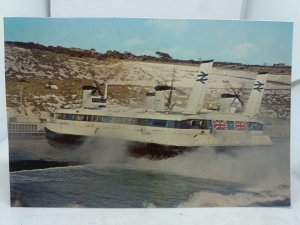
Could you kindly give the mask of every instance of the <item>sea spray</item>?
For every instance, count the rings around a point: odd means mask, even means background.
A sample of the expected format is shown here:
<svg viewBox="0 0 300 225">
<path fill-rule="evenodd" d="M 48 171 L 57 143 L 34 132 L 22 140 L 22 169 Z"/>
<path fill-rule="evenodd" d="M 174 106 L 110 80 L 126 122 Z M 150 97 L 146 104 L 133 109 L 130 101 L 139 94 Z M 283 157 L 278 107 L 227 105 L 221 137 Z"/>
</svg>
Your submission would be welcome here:
<svg viewBox="0 0 300 225">
<path fill-rule="evenodd" d="M 227 195 L 210 191 L 203 191 L 192 194 L 187 201 L 180 203 L 177 207 L 222 207 L 239 206 L 237 207 L 246 206 L 252 206 L 271 205 L 276 202 L 278 204 L 286 205 L 289 201 L 289 195 L 287 194 L 276 193 L 276 190 L 272 191 L 267 191 L 257 190 L 257 192 L 241 192 Z"/>
<path fill-rule="evenodd" d="M 157 160 L 150 159 L 146 157 L 138 158 L 130 157 L 127 150 L 129 146 L 125 141 L 109 139 L 103 139 L 89 138 L 76 152 L 78 158 L 83 162 L 94 164 L 100 167 L 112 166 L 125 167 L 137 170 L 144 170 L 161 171 L 186 176 L 242 183 L 249 187 L 252 186 L 257 187 L 258 185 L 263 188 L 267 188 L 279 185 L 289 185 L 289 143 L 288 139 L 279 139 L 273 140 L 273 146 L 234 147 L 221 152 L 212 147 L 203 147 L 190 152 L 183 153 L 174 157 Z"/>
<path fill-rule="evenodd" d="M 76 155 L 79 160 L 85 163 L 94 164 L 100 167 L 104 167 L 111 166 L 117 164 L 124 164 L 128 158 L 127 151 L 127 142 L 117 139 L 94 138 L 87 138 L 83 145 L 79 147 L 76 151 Z"/>
<path fill-rule="evenodd" d="M 180 207 L 195 207 L 218 206 L 226 206 L 237 205 L 241 206 L 258 205 L 262 202 L 278 202 L 273 204 L 289 201 L 289 140 L 281 138 L 279 139 L 273 139 L 273 146 L 236 147 L 230 148 L 223 151 L 219 151 L 212 147 L 204 147 L 169 158 L 165 158 L 158 160 L 150 159 L 146 157 L 138 158 L 131 157 L 127 152 L 129 146 L 126 142 L 107 139 L 90 139 L 79 149 L 78 154 L 85 162 L 94 164 L 98 167 L 114 167 L 123 168 L 140 171 L 149 171 L 170 174 L 176 174 L 181 176 L 201 178 L 225 182 L 236 182 L 243 186 L 240 193 L 236 193 L 231 195 L 206 191 L 195 192 L 184 201 L 177 206 Z M 143 207 L 149 207 L 148 205 Z"/>
<path fill-rule="evenodd" d="M 141 159 L 131 158 L 126 162 L 136 169 L 149 170 L 157 170 L 187 176 L 210 179 L 243 183 L 248 186 L 252 186 L 262 185 L 266 187 L 284 184 L 289 184 L 289 146 L 287 138 L 278 140 L 271 146 L 237 147 L 220 152 L 211 147 L 209 148 L 202 147 L 194 151 L 185 153 L 172 158 L 157 160 L 151 160 L 147 158 L 139 158 Z"/>
</svg>

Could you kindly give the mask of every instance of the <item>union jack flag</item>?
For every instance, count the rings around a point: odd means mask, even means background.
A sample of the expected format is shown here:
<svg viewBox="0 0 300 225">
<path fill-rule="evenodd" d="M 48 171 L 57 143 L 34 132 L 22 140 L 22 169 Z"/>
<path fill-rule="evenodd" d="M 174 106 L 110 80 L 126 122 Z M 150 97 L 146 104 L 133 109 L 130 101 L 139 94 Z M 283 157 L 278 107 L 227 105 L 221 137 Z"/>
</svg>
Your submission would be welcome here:
<svg viewBox="0 0 300 225">
<path fill-rule="evenodd" d="M 238 130 L 246 130 L 247 128 L 247 123 L 243 121 L 234 121 L 235 128 Z"/>
<path fill-rule="evenodd" d="M 226 130 L 227 128 L 226 122 L 222 120 L 214 120 L 213 122 L 213 126 L 214 130 Z"/>
</svg>

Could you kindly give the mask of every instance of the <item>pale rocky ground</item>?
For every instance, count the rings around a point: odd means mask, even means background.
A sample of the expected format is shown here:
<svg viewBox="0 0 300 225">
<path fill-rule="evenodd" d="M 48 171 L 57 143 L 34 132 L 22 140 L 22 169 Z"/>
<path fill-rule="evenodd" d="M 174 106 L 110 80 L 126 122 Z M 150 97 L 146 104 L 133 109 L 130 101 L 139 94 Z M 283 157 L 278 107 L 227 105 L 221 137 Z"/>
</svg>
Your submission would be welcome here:
<svg viewBox="0 0 300 225">
<path fill-rule="evenodd" d="M 185 107 L 199 67 L 191 64 L 184 64 L 156 63 L 147 62 L 111 59 L 101 60 L 90 58 L 78 58 L 35 49 L 27 49 L 19 47 L 7 45 L 5 51 L 7 95 L 7 104 L 10 109 L 9 116 L 19 112 L 23 111 L 20 102 L 20 97 L 22 94 L 23 104 L 28 114 L 33 114 L 46 119 L 56 108 L 66 105 L 75 107 L 80 105 L 81 91 L 81 86 L 85 84 L 93 84 L 95 79 L 100 82 L 104 81 L 110 85 L 109 90 L 110 103 L 114 104 L 133 105 L 142 105 L 145 92 L 154 91 L 153 87 L 158 84 L 170 84 L 174 76 L 174 86 L 176 89 L 173 93 L 173 102 L 175 102 L 177 107 Z M 246 103 L 251 88 L 256 77 L 256 73 L 246 69 L 242 70 L 231 70 L 226 68 L 219 67 L 213 68 L 209 83 L 209 88 L 206 97 L 206 107 L 211 108 L 218 108 L 221 93 L 228 92 L 232 92 L 231 86 L 237 91 L 242 88 L 242 99 Z M 268 77 L 268 81 L 261 108 L 262 116 L 266 118 L 290 119 L 290 75 L 270 74 Z"/>
</svg>

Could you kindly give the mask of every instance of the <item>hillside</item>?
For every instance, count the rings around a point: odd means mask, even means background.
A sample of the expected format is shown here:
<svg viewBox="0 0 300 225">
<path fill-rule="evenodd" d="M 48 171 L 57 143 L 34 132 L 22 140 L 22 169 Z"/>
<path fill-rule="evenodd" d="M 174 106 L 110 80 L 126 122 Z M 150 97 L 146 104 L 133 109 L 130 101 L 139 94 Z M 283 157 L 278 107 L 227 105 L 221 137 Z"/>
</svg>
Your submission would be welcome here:
<svg viewBox="0 0 300 225">
<path fill-rule="evenodd" d="M 67 56 L 73 57 L 84 58 L 91 58 L 99 60 L 114 59 L 126 60 L 139 61 L 156 62 L 178 64 L 199 65 L 201 61 L 193 60 L 185 60 L 173 59 L 168 53 L 164 53 L 157 51 L 155 53 L 158 57 L 147 55 L 142 55 L 138 56 L 128 52 L 121 53 L 115 50 L 110 50 L 104 53 L 98 52 L 94 49 L 87 50 L 73 47 L 74 48 L 67 48 L 60 46 L 46 46 L 30 42 L 29 43 L 19 42 L 11 42 L 7 41 L 5 45 L 8 45 L 32 50 L 33 49 L 45 51 L 50 52 L 57 54 L 63 54 Z M 250 65 L 245 65 L 240 63 L 218 62 L 214 62 L 214 67 L 220 67 L 229 69 L 242 70 L 246 70 L 254 72 L 268 71 L 273 74 L 291 74 L 291 67 L 279 63 L 272 66 Z"/>
<path fill-rule="evenodd" d="M 194 82 L 194 78 L 198 71 L 199 62 L 156 58 L 146 58 L 142 56 L 135 56 L 130 53 L 122 54 L 115 51 L 110 51 L 104 54 L 98 53 L 93 50 L 68 49 L 61 47 L 47 47 L 30 43 L 17 43 L 7 42 L 5 46 L 5 63 L 7 91 L 7 105 L 11 108 L 10 113 L 15 110 L 21 112 L 24 104 L 27 113 L 33 113 L 43 118 L 47 118 L 54 109 L 64 105 L 75 106 L 80 106 L 81 90 L 82 84 L 93 84 L 95 80 L 104 81 L 110 84 L 109 91 L 110 103 L 138 105 L 143 104 L 143 97 L 146 92 L 152 90 L 157 83 L 165 83 L 170 84 L 174 75 L 174 85 L 178 91 L 174 92 L 173 100 L 177 107 L 184 107 Z M 222 63 L 215 62 L 209 84 L 210 88 L 206 97 L 206 106 L 212 108 L 218 107 L 220 94 L 226 91 L 230 91 L 229 84 L 235 88 L 243 87 L 245 101 L 253 84 L 257 71 L 269 70 L 271 74 L 268 79 L 267 90 L 263 100 L 263 105 L 262 109 L 264 116 L 274 118 L 289 118 L 290 102 L 290 67 L 266 67 L 249 65 Z M 19 103 L 22 99 L 23 104 Z"/>
</svg>

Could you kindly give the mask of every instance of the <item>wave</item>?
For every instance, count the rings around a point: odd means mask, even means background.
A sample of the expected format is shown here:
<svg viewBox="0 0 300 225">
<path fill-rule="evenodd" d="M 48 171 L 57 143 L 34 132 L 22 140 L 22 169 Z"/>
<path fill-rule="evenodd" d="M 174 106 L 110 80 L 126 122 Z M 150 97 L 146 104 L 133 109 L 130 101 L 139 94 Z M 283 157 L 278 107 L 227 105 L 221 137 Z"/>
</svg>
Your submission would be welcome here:
<svg viewBox="0 0 300 225">
<path fill-rule="evenodd" d="M 178 175 L 233 182 L 238 182 L 252 186 L 260 185 L 263 189 L 263 186 L 274 186 L 282 184 L 289 184 L 289 149 L 282 146 L 273 146 L 271 147 L 251 148 L 245 149 L 241 148 L 237 148 L 221 153 L 212 148 L 204 148 L 171 158 L 159 160 L 152 160 L 145 158 L 136 159 L 132 158 L 127 159 L 126 164 L 131 166 L 133 168 L 141 170 L 154 170 L 178 174 Z"/>
<path fill-rule="evenodd" d="M 210 192 L 206 191 L 195 193 L 185 202 L 181 203 L 176 207 L 230 207 L 235 206 L 233 207 L 248 206 L 258 206 L 266 204 L 272 205 L 272 202 L 274 202 L 274 206 L 278 206 L 278 202 L 286 202 L 286 200 L 290 198 L 287 196 L 274 196 L 269 194 L 265 192 L 259 193 L 248 192 L 244 193 L 238 193 L 226 195 L 219 193 Z"/>
<path fill-rule="evenodd" d="M 184 176 L 195 177 L 205 179 L 234 182 L 243 184 L 248 187 L 253 187 L 270 190 L 275 187 L 282 184 L 289 184 L 290 180 L 289 165 L 289 139 L 276 141 L 272 146 L 238 147 L 220 152 L 214 148 L 204 147 L 191 152 L 187 152 L 172 158 L 168 158 L 157 160 L 146 158 L 135 158 L 128 155 L 125 149 L 129 146 L 124 142 L 120 141 L 98 140 L 93 139 L 86 142 L 76 154 L 80 159 L 86 163 L 91 163 L 95 165 L 99 168 L 112 167 L 118 167 L 139 170 L 148 170 L 174 174 Z"/>
<path fill-rule="evenodd" d="M 70 203 L 63 206 L 66 208 L 86 208 L 83 204 L 75 203 Z"/>
<path fill-rule="evenodd" d="M 218 192 L 208 191 L 200 191 L 193 194 L 185 201 L 173 207 L 182 208 L 205 207 L 244 207 L 271 206 L 290 206 L 289 187 L 290 186 L 280 185 L 274 190 L 260 190 L 239 192 L 230 194 L 223 194 Z M 149 208 L 154 208 L 159 207 L 151 202 L 144 202 L 142 207 Z"/>
</svg>

